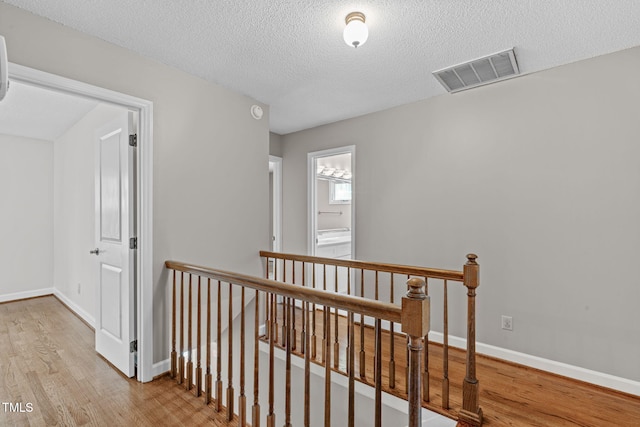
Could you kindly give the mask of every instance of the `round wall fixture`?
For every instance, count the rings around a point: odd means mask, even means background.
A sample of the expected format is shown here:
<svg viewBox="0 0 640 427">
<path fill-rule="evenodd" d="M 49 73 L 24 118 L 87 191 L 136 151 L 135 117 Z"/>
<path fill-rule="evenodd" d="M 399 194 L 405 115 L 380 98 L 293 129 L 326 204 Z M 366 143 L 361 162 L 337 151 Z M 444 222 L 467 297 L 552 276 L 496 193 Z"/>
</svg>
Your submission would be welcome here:
<svg viewBox="0 0 640 427">
<path fill-rule="evenodd" d="M 252 105 L 250 110 L 251 114 L 251 115 L 254 119 L 259 120 L 263 117 L 263 109 L 258 105 Z"/>
</svg>

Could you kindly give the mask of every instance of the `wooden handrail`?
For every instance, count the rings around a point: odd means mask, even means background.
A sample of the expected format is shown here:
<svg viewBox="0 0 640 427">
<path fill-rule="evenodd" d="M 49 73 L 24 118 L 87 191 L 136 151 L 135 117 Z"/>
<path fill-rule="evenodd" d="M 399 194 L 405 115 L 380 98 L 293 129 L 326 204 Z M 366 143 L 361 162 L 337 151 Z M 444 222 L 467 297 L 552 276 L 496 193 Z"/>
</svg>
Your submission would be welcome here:
<svg viewBox="0 0 640 427">
<path fill-rule="evenodd" d="M 213 279 L 228 283 L 245 286 L 252 289 L 272 293 L 276 293 L 280 296 L 287 298 L 293 298 L 321 305 L 325 305 L 342 310 L 349 311 L 397 323 L 401 323 L 402 308 L 397 305 L 368 299 L 356 296 L 340 294 L 334 292 L 318 290 L 311 288 L 288 284 L 268 279 L 264 279 L 252 276 L 204 267 L 177 261 L 165 261 L 166 268 Z"/>
<path fill-rule="evenodd" d="M 403 274 L 407 274 L 414 276 L 463 282 L 464 276 L 462 271 L 449 270 L 393 264 L 331 258 L 266 251 L 260 251 L 260 257 L 291 260 L 299 262 L 323 264 L 366 270 L 373 270 L 383 272 Z"/>
</svg>

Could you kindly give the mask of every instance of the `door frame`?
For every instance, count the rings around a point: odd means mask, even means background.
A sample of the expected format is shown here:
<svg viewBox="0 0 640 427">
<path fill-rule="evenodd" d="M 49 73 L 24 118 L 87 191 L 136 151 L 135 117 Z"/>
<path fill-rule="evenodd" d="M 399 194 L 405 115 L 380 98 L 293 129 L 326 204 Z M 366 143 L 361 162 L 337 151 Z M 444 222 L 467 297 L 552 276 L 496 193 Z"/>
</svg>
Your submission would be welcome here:
<svg viewBox="0 0 640 427">
<path fill-rule="evenodd" d="M 270 171 L 273 171 L 273 213 L 272 211 L 273 219 L 273 237 L 275 237 L 273 245 L 273 251 L 278 252 L 282 251 L 282 172 L 282 168 L 283 158 L 277 156 L 269 155 L 269 167 Z"/>
<path fill-rule="evenodd" d="M 317 208 L 316 195 L 317 191 L 316 178 L 316 160 L 325 157 L 342 154 L 351 154 L 351 159 L 352 177 L 351 181 L 352 189 L 351 212 L 351 255 L 352 259 L 356 259 L 356 224 L 355 220 L 356 216 L 356 181 L 357 177 L 356 170 L 356 145 L 350 145 L 334 148 L 311 152 L 307 153 L 308 185 L 307 197 L 308 213 L 308 223 L 307 240 L 308 254 L 315 256 L 315 237 L 317 233 Z"/>
<path fill-rule="evenodd" d="M 137 380 L 143 382 L 151 381 L 154 377 L 153 364 L 153 103 L 150 101 L 31 68 L 9 62 L 9 79 L 30 85 L 121 106 L 138 112 L 138 144 L 137 169 L 138 173 L 137 190 L 137 206 L 136 213 L 138 246 L 135 257 L 137 266 L 136 279 L 137 284 L 136 295 L 136 331 L 138 343 L 137 348 Z"/>
</svg>

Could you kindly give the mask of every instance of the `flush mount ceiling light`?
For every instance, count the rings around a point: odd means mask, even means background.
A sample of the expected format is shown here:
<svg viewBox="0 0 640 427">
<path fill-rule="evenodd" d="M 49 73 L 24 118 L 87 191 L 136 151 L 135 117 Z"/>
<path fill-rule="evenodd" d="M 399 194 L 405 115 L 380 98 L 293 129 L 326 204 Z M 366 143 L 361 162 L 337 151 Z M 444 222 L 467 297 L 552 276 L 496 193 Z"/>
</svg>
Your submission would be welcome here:
<svg viewBox="0 0 640 427">
<path fill-rule="evenodd" d="M 360 12 L 352 12 L 347 15 L 345 19 L 346 25 L 343 34 L 344 39 L 347 45 L 355 47 L 361 46 L 368 40 L 368 29 L 365 23 L 365 15 Z"/>
</svg>

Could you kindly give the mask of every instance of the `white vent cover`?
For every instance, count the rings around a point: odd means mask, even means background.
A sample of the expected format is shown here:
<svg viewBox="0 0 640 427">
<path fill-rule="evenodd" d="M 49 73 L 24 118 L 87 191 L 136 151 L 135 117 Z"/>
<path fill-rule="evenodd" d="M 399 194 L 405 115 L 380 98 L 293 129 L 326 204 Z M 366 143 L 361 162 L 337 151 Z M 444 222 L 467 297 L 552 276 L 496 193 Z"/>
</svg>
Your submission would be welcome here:
<svg viewBox="0 0 640 427">
<path fill-rule="evenodd" d="M 492 83 L 512 77 L 519 74 L 519 71 L 513 48 L 508 50 L 503 51 L 467 62 L 433 72 L 433 74 L 438 80 L 449 92 L 453 93 L 475 87 Z"/>
</svg>

